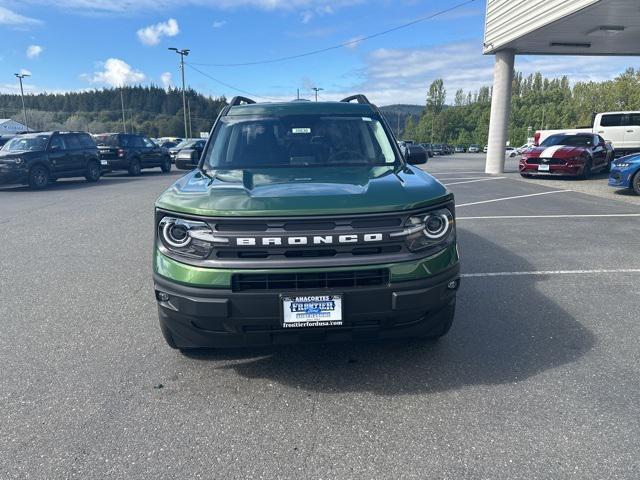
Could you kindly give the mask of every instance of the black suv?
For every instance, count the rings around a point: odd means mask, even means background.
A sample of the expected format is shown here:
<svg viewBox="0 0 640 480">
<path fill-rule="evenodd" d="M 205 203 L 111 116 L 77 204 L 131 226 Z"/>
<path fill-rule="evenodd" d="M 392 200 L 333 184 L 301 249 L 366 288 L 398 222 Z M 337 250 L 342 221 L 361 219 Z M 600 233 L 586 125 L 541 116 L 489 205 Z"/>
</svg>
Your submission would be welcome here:
<svg viewBox="0 0 640 480">
<path fill-rule="evenodd" d="M 117 170 L 127 170 L 130 175 L 135 176 L 140 175 L 142 169 L 160 167 L 163 173 L 171 172 L 171 159 L 167 150 L 160 147 L 148 138 L 134 134 L 108 133 L 94 136 L 99 151 L 102 170 L 106 172 Z"/>
<path fill-rule="evenodd" d="M 84 176 L 89 182 L 97 182 L 100 178 L 100 160 L 97 147 L 91 136 L 87 133 L 81 132 L 43 132 L 19 135 L 8 141 L 0 151 L 0 184 L 27 184 L 34 189 L 41 189 L 57 179 L 63 178 Z"/>
</svg>

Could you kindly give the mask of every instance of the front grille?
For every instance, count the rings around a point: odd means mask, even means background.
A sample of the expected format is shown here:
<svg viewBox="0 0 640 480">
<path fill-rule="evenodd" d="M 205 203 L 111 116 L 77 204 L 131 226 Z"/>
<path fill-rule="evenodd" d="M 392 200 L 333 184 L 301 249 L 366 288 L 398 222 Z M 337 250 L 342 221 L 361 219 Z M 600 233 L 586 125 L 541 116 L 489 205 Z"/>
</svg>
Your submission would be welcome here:
<svg viewBox="0 0 640 480">
<path fill-rule="evenodd" d="M 566 161 L 561 159 L 550 159 L 532 158 L 528 158 L 526 161 L 527 164 L 530 164 L 537 165 L 542 163 L 552 165 L 563 165 L 567 162 Z M 542 161 L 545 160 L 544 162 Z"/>
<path fill-rule="evenodd" d="M 389 281 L 389 269 L 374 269 L 372 270 L 363 270 L 332 272 L 265 274 L 235 274 L 232 278 L 232 287 L 234 292 L 251 291 L 286 291 L 316 289 L 332 289 L 353 288 L 367 286 L 387 285 Z"/>
</svg>

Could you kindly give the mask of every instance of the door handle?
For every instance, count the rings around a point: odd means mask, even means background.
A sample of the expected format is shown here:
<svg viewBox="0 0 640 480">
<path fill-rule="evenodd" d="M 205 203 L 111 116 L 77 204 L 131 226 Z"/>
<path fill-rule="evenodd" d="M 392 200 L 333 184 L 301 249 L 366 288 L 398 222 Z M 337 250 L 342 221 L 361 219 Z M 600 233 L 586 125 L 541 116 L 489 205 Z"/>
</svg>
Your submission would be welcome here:
<svg viewBox="0 0 640 480">
<path fill-rule="evenodd" d="M 633 130 L 628 130 L 625 132 L 629 133 L 633 133 L 635 131 Z"/>
</svg>

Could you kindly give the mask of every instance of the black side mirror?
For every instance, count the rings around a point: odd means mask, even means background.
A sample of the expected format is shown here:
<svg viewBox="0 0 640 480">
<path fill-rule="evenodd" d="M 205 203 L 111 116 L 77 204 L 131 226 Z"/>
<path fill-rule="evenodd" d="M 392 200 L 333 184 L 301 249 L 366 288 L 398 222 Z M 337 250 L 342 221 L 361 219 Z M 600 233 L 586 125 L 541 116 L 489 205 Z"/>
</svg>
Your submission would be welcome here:
<svg viewBox="0 0 640 480">
<path fill-rule="evenodd" d="M 427 162 L 428 155 L 426 151 L 417 149 L 408 149 L 406 153 L 406 159 L 408 163 L 413 165 L 426 164 Z"/>
</svg>

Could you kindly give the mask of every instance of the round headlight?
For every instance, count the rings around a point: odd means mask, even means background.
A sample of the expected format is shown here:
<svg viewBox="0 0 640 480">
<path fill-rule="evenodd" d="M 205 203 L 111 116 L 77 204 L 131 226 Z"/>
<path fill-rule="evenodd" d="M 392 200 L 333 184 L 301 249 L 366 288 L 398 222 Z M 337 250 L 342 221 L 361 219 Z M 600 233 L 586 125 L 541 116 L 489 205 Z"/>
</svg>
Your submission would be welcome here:
<svg viewBox="0 0 640 480">
<path fill-rule="evenodd" d="M 189 234 L 188 228 L 182 224 L 171 222 L 166 222 L 162 230 L 164 239 L 169 245 L 178 248 L 185 247 L 191 242 L 191 238 Z"/>
<path fill-rule="evenodd" d="M 448 232 L 449 228 L 449 219 L 446 214 L 442 213 L 443 214 L 432 214 L 426 217 L 424 221 L 424 233 L 428 238 L 436 240 L 441 238 L 445 236 Z"/>
</svg>

